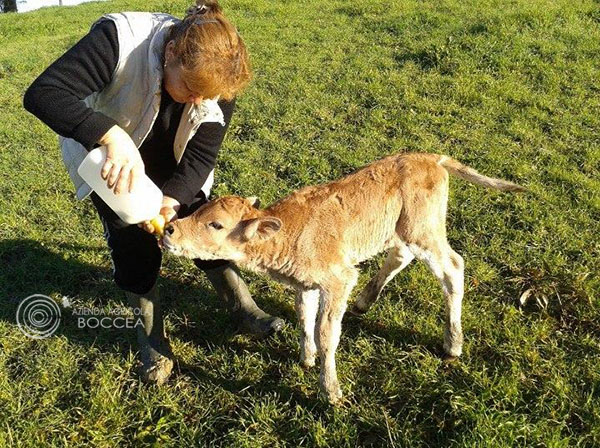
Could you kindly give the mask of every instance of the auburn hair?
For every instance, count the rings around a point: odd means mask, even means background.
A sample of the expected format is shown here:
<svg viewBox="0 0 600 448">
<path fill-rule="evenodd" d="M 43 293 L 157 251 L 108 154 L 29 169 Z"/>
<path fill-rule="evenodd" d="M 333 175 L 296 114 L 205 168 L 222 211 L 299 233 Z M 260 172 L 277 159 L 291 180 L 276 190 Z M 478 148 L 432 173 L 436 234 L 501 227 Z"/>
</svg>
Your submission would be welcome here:
<svg viewBox="0 0 600 448">
<path fill-rule="evenodd" d="M 205 98 L 213 98 L 219 96 L 223 99 L 230 100 L 238 94 L 249 82 L 252 77 L 247 49 L 242 39 L 233 25 L 226 19 L 218 2 L 214 0 L 196 0 L 196 5 L 189 8 L 183 20 L 171 27 L 167 42 L 173 41 L 173 51 L 176 61 L 180 63 L 183 77 L 185 82 L 193 92 Z"/>
</svg>

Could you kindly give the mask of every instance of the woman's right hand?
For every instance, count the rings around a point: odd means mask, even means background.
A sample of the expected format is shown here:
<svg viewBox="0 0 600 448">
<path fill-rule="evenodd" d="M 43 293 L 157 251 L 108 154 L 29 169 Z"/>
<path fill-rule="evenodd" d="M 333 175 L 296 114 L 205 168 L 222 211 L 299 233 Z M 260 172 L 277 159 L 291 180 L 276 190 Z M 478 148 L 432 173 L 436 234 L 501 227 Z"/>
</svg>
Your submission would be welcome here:
<svg viewBox="0 0 600 448">
<path fill-rule="evenodd" d="M 127 191 L 132 192 L 135 188 L 144 173 L 144 165 L 139 152 L 129 135 L 120 127 L 115 125 L 97 142 L 106 147 L 107 153 L 106 160 L 101 170 L 101 177 L 106 180 L 108 188 L 113 189 L 115 194 L 119 194 Z"/>
</svg>

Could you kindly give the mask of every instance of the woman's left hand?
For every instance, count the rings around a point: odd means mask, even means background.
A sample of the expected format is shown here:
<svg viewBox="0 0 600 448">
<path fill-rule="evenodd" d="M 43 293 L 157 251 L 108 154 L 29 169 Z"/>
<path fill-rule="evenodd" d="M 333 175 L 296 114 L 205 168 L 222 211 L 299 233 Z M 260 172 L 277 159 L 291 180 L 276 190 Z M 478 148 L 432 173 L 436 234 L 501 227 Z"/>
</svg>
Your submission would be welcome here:
<svg viewBox="0 0 600 448">
<path fill-rule="evenodd" d="M 166 223 L 168 223 L 176 219 L 177 219 L 177 212 L 180 207 L 180 203 L 175 199 L 168 196 L 164 196 L 161 208 L 159 213 L 164 217 Z M 157 228 L 156 230 L 150 221 L 144 221 L 138 225 L 145 230 L 150 233 L 155 233 L 159 230 Z"/>
</svg>

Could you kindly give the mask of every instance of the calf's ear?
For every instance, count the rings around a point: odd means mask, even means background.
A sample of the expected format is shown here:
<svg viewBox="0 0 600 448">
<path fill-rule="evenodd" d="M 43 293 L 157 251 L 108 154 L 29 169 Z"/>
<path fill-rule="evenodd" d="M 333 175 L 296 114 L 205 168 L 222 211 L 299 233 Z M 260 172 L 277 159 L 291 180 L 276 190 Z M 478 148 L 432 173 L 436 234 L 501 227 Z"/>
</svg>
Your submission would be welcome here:
<svg viewBox="0 0 600 448">
<path fill-rule="evenodd" d="M 264 217 L 262 218 L 257 218 L 249 220 L 247 222 L 244 229 L 244 238 L 248 241 L 252 239 L 266 240 L 273 236 L 277 232 L 281 229 L 282 224 L 281 220 L 275 217 Z"/>
<path fill-rule="evenodd" d="M 254 208 L 260 208 L 261 205 L 260 200 L 259 198 L 255 196 L 251 196 L 246 198 Z"/>
</svg>

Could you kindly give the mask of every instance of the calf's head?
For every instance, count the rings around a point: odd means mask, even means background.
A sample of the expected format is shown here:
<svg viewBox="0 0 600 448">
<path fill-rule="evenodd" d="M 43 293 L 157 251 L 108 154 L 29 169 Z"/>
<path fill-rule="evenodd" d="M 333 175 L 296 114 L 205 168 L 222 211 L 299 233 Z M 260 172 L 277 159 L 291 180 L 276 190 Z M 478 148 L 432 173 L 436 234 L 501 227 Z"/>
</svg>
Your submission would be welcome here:
<svg viewBox="0 0 600 448">
<path fill-rule="evenodd" d="M 166 226 L 163 241 L 163 246 L 172 253 L 190 258 L 197 258 L 205 260 L 220 259 L 235 261 L 242 261 L 245 257 L 245 250 L 249 244 L 255 244 L 268 239 L 280 230 L 282 223 L 277 217 L 266 216 L 265 212 L 255 207 L 258 201 L 254 198 L 246 199 L 234 196 L 226 196 L 205 204 L 188 217 L 173 222 Z"/>
</svg>

